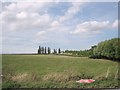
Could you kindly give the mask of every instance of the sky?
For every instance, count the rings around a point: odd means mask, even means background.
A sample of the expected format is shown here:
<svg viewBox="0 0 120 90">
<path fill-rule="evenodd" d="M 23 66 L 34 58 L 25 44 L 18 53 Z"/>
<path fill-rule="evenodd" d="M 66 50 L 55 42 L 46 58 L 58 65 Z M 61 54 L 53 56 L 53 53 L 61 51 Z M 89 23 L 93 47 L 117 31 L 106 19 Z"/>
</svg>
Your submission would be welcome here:
<svg viewBox="0 0 120 90">
<path fill-rule="evenodd" d="M 37 53 L 38 45 L 42 46 L 51 47 L 51 49 L 57 48 L 56 49 L 60 48 L 63 50 L 81 50 L 90 49 L 91 46 L 96 45 L 100 42 L 109 39 L 118 37 L 118 3 L 116 2 L 2 2 L 2 10 L 0 10 L 0 21 L 2 21 L 2 32 L 0 36 L 2 39 L 2 53 Z"/>
</svg>

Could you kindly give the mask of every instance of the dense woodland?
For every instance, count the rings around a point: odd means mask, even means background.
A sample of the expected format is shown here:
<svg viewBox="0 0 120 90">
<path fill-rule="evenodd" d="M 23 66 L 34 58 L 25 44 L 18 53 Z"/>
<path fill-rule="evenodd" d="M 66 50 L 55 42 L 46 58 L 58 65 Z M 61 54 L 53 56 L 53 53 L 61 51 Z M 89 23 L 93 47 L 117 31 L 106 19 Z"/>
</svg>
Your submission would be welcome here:
<svg viewBox="0 0 120 90">
<path fill-rule="evenodd" d="M 84 58 L 84 56 L 92 58 L 105 59 L 109 59 L 113 61 L 120 61 L 120 41 L 119 43 L 120 39 L 120 38 L 114 38 L 110 40 L 101 41 L 103 42 L 98 43 L 98 45 L 92 46 L 91 49 L 87 50 L 74 51 L 70 50 L 65 50 L 65 53 L 69 55 L 78 56 L 83 56 Z"/>
<path fill-rule="evenodd" d="M 92 49 L 92 53 L 93 52 L 91 56 L 89 57 L 94 58 L 98 58 L 109 59 L 115 61 L 120 61 L 120 41 L 119 43 L 120 39 L 120 38 L 118 39 L 119 38 L 114 38 L 110 40 L 106 40 L 102 42 L 98 43 L 98 45 Z"/>
</svg>

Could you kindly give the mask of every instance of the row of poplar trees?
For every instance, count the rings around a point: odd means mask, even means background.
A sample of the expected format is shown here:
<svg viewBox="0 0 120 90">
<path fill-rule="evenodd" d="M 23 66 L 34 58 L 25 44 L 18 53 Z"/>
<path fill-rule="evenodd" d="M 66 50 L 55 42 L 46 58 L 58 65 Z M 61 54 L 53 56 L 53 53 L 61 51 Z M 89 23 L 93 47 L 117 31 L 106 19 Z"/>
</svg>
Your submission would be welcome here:
<svg viewBox="0 0 120 90">
<path fill-rule="evenodd" d="M 38 53 L 39 54 L 51 54 L 51 48 L 49 47 L 43 47 L 39 46 Z M 53 54 L 60 54 L 61 52 L 60 48 L 59 48 L 57 53 L 57 49 L 54 49 Z"/>
</svg>

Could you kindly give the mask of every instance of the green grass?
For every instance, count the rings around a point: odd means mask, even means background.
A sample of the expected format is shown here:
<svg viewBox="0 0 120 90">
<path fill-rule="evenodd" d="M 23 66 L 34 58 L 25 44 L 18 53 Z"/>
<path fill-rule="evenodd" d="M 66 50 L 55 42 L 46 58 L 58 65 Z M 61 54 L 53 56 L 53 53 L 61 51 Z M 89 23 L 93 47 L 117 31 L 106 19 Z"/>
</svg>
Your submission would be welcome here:
<svg viewBox="0 0 120 90">
<path fill-rule="evenodd" d="M 110 87 L 114 88 L 118 86 L 117 80 L 116 75 L 117 77 L 118 64 L 117 62 L 113 62 L 108 60 L 98 59 L 90 59 L 87 57 L 73 57 L 69 56 L 51 55 L 4 55 L 2 56 L 3 70 L 3 88 L 46 88 L 112 88 Z M 84 78 L 91 78 L 97 80 L 93 83 L 89 84 L 84 84 L 76 83 L 77 79 L 78 80 Z M 109 67 L 109 72 L 107 77 L 106 79 L 106 75 L 107 73 Z"/>
</svg>

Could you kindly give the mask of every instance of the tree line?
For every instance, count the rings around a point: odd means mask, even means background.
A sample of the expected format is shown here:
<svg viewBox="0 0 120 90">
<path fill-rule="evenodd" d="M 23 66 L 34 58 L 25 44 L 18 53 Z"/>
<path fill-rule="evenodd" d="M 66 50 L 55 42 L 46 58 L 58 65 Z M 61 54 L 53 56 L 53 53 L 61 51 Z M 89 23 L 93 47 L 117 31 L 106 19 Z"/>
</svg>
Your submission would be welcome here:
<svg viewBox="0 0 120 90">
<path fill-rule="evenodd" d="M 92 53 L 92 51 L 90 50 L 78 50 L 80 51 L 74 50 L 65 50 L 65 52 L 64 53 L 68 55 L 76 56 L 85 57 L 89 57 Z"/>
<path fill-rule="evenodd" d="M 81 50 L 77 51 L 73 50 L 65 50 L 65 54 L 66 52 L 69 56 L 69 54 L 73 56 L 78 56 L 82 57 L 80 56 L 93 58 L 97 59 L 95 58 L 100 59 L 108 59 L 114 61 L 120 61 L 120 38 L 114 38 L 112 39 L 103 41 L 97 44 L 98 45 L 91 46 L 91 48 L 87 50 Z"/>
<path fill-rule="evenodd" d="M 114 61 L 120 61 L 120 38 L 114 38 L 112 39 L 103 41 L 97 44 L 98 45 L 91 46 L 91 48 L 87 50 L 78 50 L 80 51 L 74 50 L 65 50 L 64 53 L 61 54 L 65 55 L 78 56 L 83 57 L 87 57 L 97 59 L 108 59 Z M 51 48 L 50 47 L 46 48 L 47 47 L 40 47 L 39 45 L 38 54 L 51 54 Z M 58 49 L 53 49 L 53 52 L 52 53 L 55 54 L 59 54 L 61 53 L 61 49 L 60 48 Z"/>
<path fill-rule="evenodd" d="M 105 59 L 109 59 L 113 61 L 120 61 L 120 38 L 114 38 L 110 40 L 106 40 L 99 43 L 98 44 L 96 47 L 92 48 L 92 55 L 89 57 L 93 58 L 97 58 L 101 59 L 101 58 Z"/>
<path fill-rule="evenodd" d="M 56 54 L 60 54 L 61 53 L 61 49 L 60 48 L 58 49 L 54 49 L 52 53 L 51 50 L 51 48 L 49 47 L 43 47 L 39 46 L 38 50 L 38 54 L 52 54 L 50 53 Z"/>
</svg>

